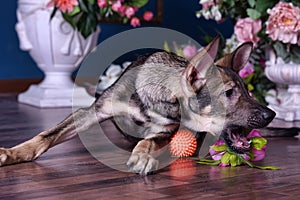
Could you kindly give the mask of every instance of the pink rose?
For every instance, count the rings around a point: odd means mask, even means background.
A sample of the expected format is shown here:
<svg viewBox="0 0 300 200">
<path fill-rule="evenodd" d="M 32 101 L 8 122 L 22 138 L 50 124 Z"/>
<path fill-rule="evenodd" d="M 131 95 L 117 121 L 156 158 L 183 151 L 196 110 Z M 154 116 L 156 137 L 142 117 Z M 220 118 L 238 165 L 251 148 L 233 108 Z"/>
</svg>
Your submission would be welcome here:
<svg viewBox="0 0 300 200">
<path fill-rule="evenodd" d="M 143 18 L 146 22 L 147 21 L 153 20 L 152 19 L 154 15 L 151 11 L 147 11 L 143 14 Z"/>
<path fill-rule="evenodd" d="M 130 22 L 130 24 L 134 27 L 140 26 L 141 24 L 140 25 L 140 21 L 137 17 L 133 17 Z"/>
<path fill-rule="evenodd" d="M 193 57 L 197 52 L 197 48 L 193 45 L 188 45 L 184 47 L 183 50 L 183 56 L 187 59 L 189 59 Z"/>
<path fill-rule="evenodd" d="M 119 12 L 122 6 L 121 2 L 120 1 L 120 0 L 117 1 L 112 4 L 112 10 L 116 12 Z"/>
<path fill-rule="evenodd" d="M 126 8 L 125 13 L 125 14 L 127 18 L 131 18 L 135 13 L 135 12 L 134 8 L 129 6 L 129 7 Z"/>
<path fill-rule="evenodd" d="M 256 34 L 260 31 L 262 27 L 262 23 L 261 20 L 255 20 L 249 17 L 246 18 L 240 19 L 239 18 L 234 28 L 234 34 L 236 35 L 237 39 L 240 43 L 249 42 L 253 42 L 254 45 L 258 43 L 260 39 Z"/>
<path fill-rule="evenodd" d="M 292 3 L 278 2 L 273 8 L 268 10 L 269 17 L 266 23 L 266 32 L 272 40 L 277 41 L 275 40 L 281 41 L 284 43 L 298 44 L 300 46 L 299 34 L 300 30 L 300 8 L 295 6 L 294 7 Z"/>
<path fill-rule="evenodd" d="M 245 68 L 242 68 L 239 72 L 240 77 L 243 78 L 247 77 L 252 74 L 254 73 L 254 67 L 250 62 L 246 62 L 248 63 L 243 67 Z"/>
<path fill-rule="evenodd" d="M 106 7 L 107 5 L 107 1 L 105 0 L 98 0 L 97 2 L 99 7 L 102 8 Z"/>
</svg>

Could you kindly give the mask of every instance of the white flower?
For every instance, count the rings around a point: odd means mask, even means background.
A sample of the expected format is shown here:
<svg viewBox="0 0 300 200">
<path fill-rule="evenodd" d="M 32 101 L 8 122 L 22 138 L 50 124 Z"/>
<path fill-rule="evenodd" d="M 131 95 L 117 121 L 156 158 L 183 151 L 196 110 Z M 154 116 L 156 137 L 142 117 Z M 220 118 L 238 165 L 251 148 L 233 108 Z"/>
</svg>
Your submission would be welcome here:
<svg viewBox="0 0 300 200">
<path fill-rule="evenodd" d="M 122 65 L 123 69 L 125 69 L 133 62 L 126 61 L 128 62 L 124 62 Z"/>
<path fill-rule="evenodd" d="M 214 0 L 200 0 L 199 3 L 199 4 L 210 3 L 214 3 Z"/>
<path fill-rule="evenodd" d="M 202 11 L 202 16 L 207 20 L 212 19 L 212 18 L 211 14 L 209 10 L 206 10 Z"/>
<path fill-rule="evenodd" d="M 215 6 L 212 6 L 211 10 L 211 14 L 212 18 L 216 20 L 216 21 L 220 21 L 222 18 L 222 14 L 220 13 L 218 5 L 213 5 Z"/>
<path fill-rule="evenodd" d="M 116 65 L 112 64 L 113 65 L 110 65 L 105 74 L 100 76 L 100 83 L 98 84 L 97 91 L 98 93 L 102 93 L 102 92 L 113 84 L 119 77 L 122 74 L 123 70 L 121 66 L 120 65 Z"/>
<path fill-rule="evenodd" d="M 239 43 L 237 39 L 235 34 L 233 34 L 230 38 L 226 39 L 226 44 L 224 50 L 223 50 L 225 54 L 228 54 L 232 52 L 238 47 Z"/>
</svg>

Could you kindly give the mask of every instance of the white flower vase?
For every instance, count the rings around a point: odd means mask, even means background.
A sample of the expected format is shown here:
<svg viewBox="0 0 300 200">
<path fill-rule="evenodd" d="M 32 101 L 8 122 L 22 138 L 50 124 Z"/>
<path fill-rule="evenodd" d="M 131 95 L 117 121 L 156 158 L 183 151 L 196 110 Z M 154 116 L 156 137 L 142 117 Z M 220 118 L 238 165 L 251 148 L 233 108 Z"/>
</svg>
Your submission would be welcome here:
<svg viewBox="0 0 300 200">
<path fill-rule="evenodd" d="M 300 120 L 300 64 L 296 64 L 292 62 L 286 64 L 280 57 L 276 57 L 274 53 L 270 51 L 270 58 L 266 64 L 267 66 L 265 71 L 266 75 L 269 79 L 275 83 L 280 84 L 287 86 L 286 88 L 284 87 L 280 88 L 280 86 L 277 91 L 269 91 L 269 95 L 267 95 L 266 99 L 269 104 L 269 107 L 276 112 L 276 118 L 283 119 L 286 121 L 293 121 Z"/>
<path fill-rule="evenodd" d="M 19 102 L 39 107 L 59 107 L 82 106 L 88 106 L 95 100 L 86 92 L 85 88 L 75 85 L 71 78 L 72 73 L 74 72 L 88 53 L 96 46 L 100 28 L 86 39 L 83 38 L 79 32 L 74 30 L 63 18 L 59 10 L 51 20 L 49 20 L 53 9 L 46 6 L 49 0 L 19 0 L 17 12 L 18 22 L 16 25 L 16 30 L 18 34 L 21 49 L 28 52 L 40 69 L 44 72 L 45 76 L 44 80 L 39 85 L 31 85 L 29 89 L 17 97 Z M 73 93 L 76 93 L 76 101 L 73 101 Z"/>
</svg>

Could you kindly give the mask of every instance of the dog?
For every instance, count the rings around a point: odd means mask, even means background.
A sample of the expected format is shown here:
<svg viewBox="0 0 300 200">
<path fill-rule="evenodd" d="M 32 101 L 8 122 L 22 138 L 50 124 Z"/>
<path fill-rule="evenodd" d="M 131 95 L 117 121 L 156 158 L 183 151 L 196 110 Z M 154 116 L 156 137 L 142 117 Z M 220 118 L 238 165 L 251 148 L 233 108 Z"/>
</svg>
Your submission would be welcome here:
<svg viewBox="0 0 300 200">
<path fill-rule="evenodd" d="M 217 37 L 201 50 L 189 61 L 172 53 L 161 51 L 140 57 L 127 68 L 116 82 L 102 93 L 90 107 L 78 109 L 60 123 L 52 128 L 39 134 L 31 139 L 12 148 L 0 148 L 0 166 L 35 160 L 50 148 L 74 137 L 79 132 L 86 130 L 94 124 L 112 118 L 121 123 L 115 123 L 118 125 L 137 128 L 129 128 L 125 134 L 129 137 L 138 139 L 128 160 L 127 164 L 133 172 L 146 175 L 158 169 L 159 163 L 153 154 L 169 142 L 172 135 L 182 126 L 194 131 L 208 132 L 220 136 L 234 152 L 240 153 L 249 150 L 250 145 L 245 135 L 245 129 L 261 128 L 267 126 L 275 116 L 274 112 L 265 106 L 260 104 L 251 97 L 243 80 L 239 77 L 238 72 L 248 62 L 252 49 L 252 43 L 241 44 L 236 50 L 214 62 L 217 54 L 220 39 Z M 77 119 L 76 126 L 73 119 Z"/>
</svg>

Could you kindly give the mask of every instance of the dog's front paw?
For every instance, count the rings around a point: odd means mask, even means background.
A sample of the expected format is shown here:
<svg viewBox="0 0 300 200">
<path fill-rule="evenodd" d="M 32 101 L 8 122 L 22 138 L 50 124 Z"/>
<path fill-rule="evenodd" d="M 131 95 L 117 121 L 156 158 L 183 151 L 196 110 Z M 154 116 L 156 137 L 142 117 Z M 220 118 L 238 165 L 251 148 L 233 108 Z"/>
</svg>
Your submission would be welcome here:
<svg viewBox="0 0 300 200">
<path fill-rule="evenodd" d="M 147 175 L 151 173 L 156 171 L 158 168 L 159 162 L 149 154 L 145 153 L 133 153 L 130 157 L 127 163 L 127 165 L 130 169 L 132 172 L 141 174 L 142 175 Z"/>
<path fill-rule="evenodd" d="M 9 150 L 4 148 L 0 148 L 0 166 L 2 166 L 10 164 L 9 154 L 10 154 Z"/>
</svg>

